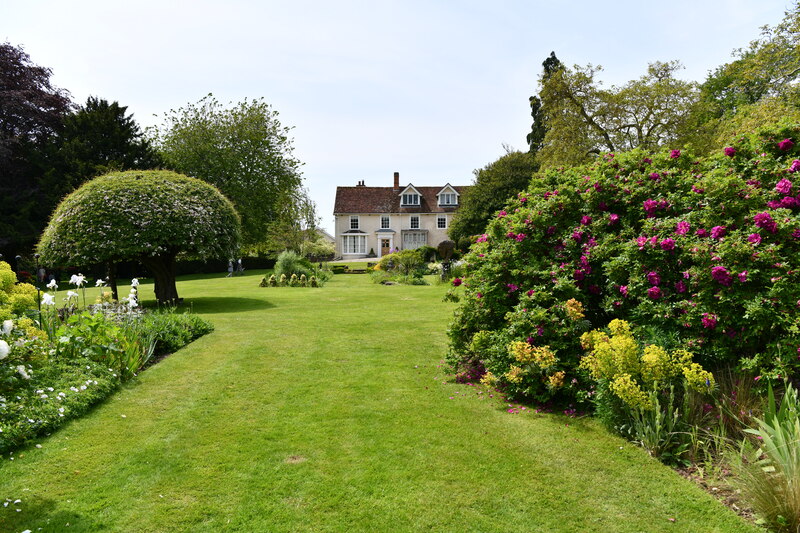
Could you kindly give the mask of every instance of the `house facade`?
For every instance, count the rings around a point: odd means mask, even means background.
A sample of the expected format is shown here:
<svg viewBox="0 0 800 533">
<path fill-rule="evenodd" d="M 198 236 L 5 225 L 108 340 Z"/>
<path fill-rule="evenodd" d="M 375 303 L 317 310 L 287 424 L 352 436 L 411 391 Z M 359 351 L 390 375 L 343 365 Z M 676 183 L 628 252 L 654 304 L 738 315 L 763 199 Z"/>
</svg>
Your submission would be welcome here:
<svg viewBox="0 0 800 533">
<path fill-rule="evenodd" d="M 426 245 L 435 247 L 447 238 L 447 230 L 454 214 L 458 209 L 461 196 L 468 186 L 453 186 L 448 183 L 440 187 L 406 185 L 401 187 L 399 173 L 395 171 L 393 187 L 367 187 L 362 180 L 353 187 L 337 187 L 334 207 L 336 256 L 344 259 L 367 257 L 373 254 L 377 258 L 397 250 L 411 249 Z"/>
</svg>

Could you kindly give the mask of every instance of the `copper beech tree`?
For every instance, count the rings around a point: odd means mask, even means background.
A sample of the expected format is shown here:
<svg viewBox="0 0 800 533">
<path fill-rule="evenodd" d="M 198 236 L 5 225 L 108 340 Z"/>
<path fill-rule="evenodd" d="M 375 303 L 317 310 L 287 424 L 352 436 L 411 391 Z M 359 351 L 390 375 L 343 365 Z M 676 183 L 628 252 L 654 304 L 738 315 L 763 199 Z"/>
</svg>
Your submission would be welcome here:
<svg viewBox="0 0 800 533">
<path fill-rule="evenodd" d="M 140 260 L 154 277 L 155 295 L 158 303 L 175 303 L 179 300 L 175 280 L 175 259 L 180 252 L 207 258 L 229 258 L 235 256 L 239 247 L 240 219 L 232 203 L 213 186 L 200 180 L 169 171 L 128 171 L 109 173 L 88 182 L 65 198 L 53 213 L 38 245 L 38 250 L 45 265 L 76 266 L 98 263 L 112 264 L 124 260 Z"/>
</svg>

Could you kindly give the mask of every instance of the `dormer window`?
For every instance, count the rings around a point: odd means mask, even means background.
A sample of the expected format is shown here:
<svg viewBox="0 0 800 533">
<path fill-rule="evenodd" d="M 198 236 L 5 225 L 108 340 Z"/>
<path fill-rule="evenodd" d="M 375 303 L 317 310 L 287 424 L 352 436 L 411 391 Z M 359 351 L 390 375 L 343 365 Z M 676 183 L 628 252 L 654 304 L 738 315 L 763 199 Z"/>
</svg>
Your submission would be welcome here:
<svg viewBox="0 0 800 533">
<path fill-rule="evenodd" d="M 415 193 L 404 193 L 402 196 L 402 205 L 407 206 L 415 206 L 419 205 L 419 195 Z"/>
<path fill-rule="evenodd" d="M 439 198 L 441 206 L 450 206 L 457 205 L 457 195 L 454 193 L 442 193 Z"/>
<path fill-rule="evenodd" d="M 441 189 L 437 195 L 438 199 L 438 204 L 440 207 L 445 206 L 458 206 L 458 192 L 448 183 Z"/>
</svg>

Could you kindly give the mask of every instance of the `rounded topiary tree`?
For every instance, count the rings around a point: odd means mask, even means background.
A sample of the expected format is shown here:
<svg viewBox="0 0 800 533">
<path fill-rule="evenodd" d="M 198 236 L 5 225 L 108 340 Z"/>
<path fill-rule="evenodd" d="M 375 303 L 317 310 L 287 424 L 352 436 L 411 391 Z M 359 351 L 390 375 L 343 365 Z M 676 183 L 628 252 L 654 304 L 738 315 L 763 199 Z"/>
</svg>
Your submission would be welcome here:
<svg viewBox="0 0 800 533">
<path fill-rule="evenodd" d="M 240 219 L 231 202 L 213 186 L 200 180 L 172 172 L 160 171 L 143 171 L 112 172 L 88 182 L 65 198 L 53 213 L 38 245 L 44 264 L 67 266 L 102 262 L 108 264 L 122 260 L 140 260 L 154 277 L 156 299 L 161 303 L 175 303 L 178 299 L 175 278 L 175 259 L 178 253 L 188 253 L 204 257 L 228 258 L 235 256 L 239 241 Z"/>
</svg>

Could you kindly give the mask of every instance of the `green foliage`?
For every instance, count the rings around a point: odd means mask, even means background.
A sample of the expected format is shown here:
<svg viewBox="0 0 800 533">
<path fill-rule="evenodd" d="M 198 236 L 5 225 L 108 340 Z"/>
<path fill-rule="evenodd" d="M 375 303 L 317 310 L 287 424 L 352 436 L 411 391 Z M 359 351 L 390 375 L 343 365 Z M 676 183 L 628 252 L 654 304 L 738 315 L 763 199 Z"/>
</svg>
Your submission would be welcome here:
<svg viewBox="0 0 800 533">
<path fill-rule="evenodd" d="M 290 128 L 282 126 L 278 118 L 278 112 L 262 100 L 243 101 L 227 109 L 209 94 L 197 103 L 166 113 L 161 127 L 147 131 L 169 168 L 201 179 L 219 188 L 232 202 L 242 217 L 242 240 L 245 247 L 257 249 L 271 234 L 294 235 L 298 224 L 308 220 L 308 206 L 314 207 L 302 187 L 301 163 L 294 157 Z M 315 218 L 312 208 L 310 216 L 313 225 Z M 285 242 L 278 250 L 287 247 Z"/>
<path fill-rule="evenodd" d="M 0 321 L 9 319 L 15 315 L 21 315 L 26 312 L 37 308 L 37 292 L 35 287 L 27 283 L 17 283 L 17 278 L 15 274 L 8 263 L 0 260 Z"/>
<path fill-rule="evenodd" d="M 274 273 L 279 277 L 297 275 L 310 275 L 313 271 L 313 267 L 309 260 L 295 252 L 290 250 L 286 250 L 281 252 L 276 261 L 274 269 Z"/>
<path fill-rule="evenodd" d="M 527 187 L 537 167 L 532 154 L 519 152 L 509 152 L 497 160 L 474 172 L 475 179 L 471 187 L 461 196 L 459 209 L 454 216 L 448 230 L 449 237 L 458 243 L 459 247 L 463 249 L 461 241 L 483 232 L 488 222 L 495 213 L 502 208 L 509 199 Z"/>
<path fill-rule="evenodd" d="M 620 87 L 601 89 L 596 77 L 603 67 L 589 65 L 585 67 L 576 66 L 572 69 L 563 66 L 541 80 L 541 97 L 548 130 L 536 160 L 544 168 L 555 168 L 566 165 L 584 164 L 601 152 L 614 152 L 638 148 L 653 150 L 674 142 L 683 129 L 691 108 L 697 98 L 696 84 L 676 79 L 675 74 L 682 67 L 678 61 L 665 62 L 657 62 L 649 65 L 647 74 Z"/>
<path fill-rule="evenodd" d="M 791 376 L 797 374 L 800 319 L 794 311 L 800 298 L 800 217 L 796 186 L 791 183 L 800 153 L 797 145 L 784 139 L 800 139 L 800 127 L 779 127 L 771 131 L 738 137 L 729 149 L 700 160 L 680 151 L 662 152 L 651 156 L 639 150 L 603 157 L 591 166 L 546 172 L 496 216 L 465 258 L 468 273 L 462 303 L 450 328 L 452 366 L 481 359 L 495 376 L 503 376 L 513 362 L 505 353 L 510 342 L 525 341 L 557 351 L 571 388 L 561 389 L 570 396 L 587 389 L 585 378 L 577 369 L 580 329 L 599 328 L 616 318 L 627 319 L 644 329 L 655 327 L 669 334 L 678 345 L 694 353 L 696 362 L 710 370 L 730 365 L 766 376 Z M 564 306 L 571 298 L 582 304 L 585 324 L 568 321 Z M 474 348 L 475 335 L 489 335 L 482 351 Z M 490 367 L 505 359 L 505 368 Z"/>
<path fill-rule="evenodd" d="M 763 419 L 756 419 L 758 427 L 748 431 L 757 438 L 758 445 L 755 449 L 747 443 L 743 444 L 742 455 L 743 461 L 737 464 L 737 470 L 741 491 L 772 531 L 792 532 L 800 530 L 800 440 L 800 406 L 797 390 L 789 383 L 778 408 L 771 384 L 769 388 L 769 399 Z"/>
</svg>

